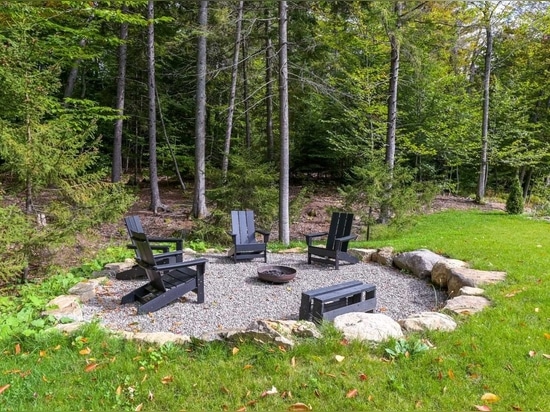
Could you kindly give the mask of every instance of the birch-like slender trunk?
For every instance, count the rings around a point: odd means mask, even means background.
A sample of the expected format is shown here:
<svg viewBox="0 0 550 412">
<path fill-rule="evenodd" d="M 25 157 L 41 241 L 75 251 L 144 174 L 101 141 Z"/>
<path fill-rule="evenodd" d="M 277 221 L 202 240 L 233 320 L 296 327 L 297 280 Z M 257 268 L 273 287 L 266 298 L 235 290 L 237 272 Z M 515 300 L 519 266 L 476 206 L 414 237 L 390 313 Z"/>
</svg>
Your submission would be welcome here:
<svg viewBox="0 0 550 412">
<path fill-rule="evenodd" d="M 486 37 L 485 66 L 483 84 L 483 102 L 482 125 L 481 142 L 480 165 L 476 197 L 476 202 L 481 203 L 485 196 L 488 173 L 488 141 L 489 119 L 490 88 L 491 65 L 493 46 L 493 36 L 489 11 L 490 6 L 487 1 L 485 4 L 485 15 L 486 23 L 485 27 Z"/>
<path fill-rule="evenodd" d="M 228 109 L 224 146 L 224 150 L 222 160 L 222 178 L 224 182 L 227 180 L 227 176 L 229 164 L 229 156 L 230 152 L 233 123 L 233 119 L 235 107 L 236 93 L 238 76 L 239 56 L 241 39 L 243 8 L 244 1 L 240 1 L 238 7 L 238 13 L 236 25 L 236 30 L 233 56 L 230 95 Z"/>
<path fill-rule="evenodd" d="M 287 1 L 279 1 L 279 41 L 280 45 L 279 56 L 279 63 L 280 67 L 279 78 L 280 118 L 280 171 L 279 194 L 279 240 L 284 245 L 290 244 L 289 213 L 289 129 L 288 84 L 288 61 L 287 38 Z"/>
<path fill-rule="evenodd" d="M 118 70 L 117 85 L 116 108 L 119 118 L 116 119 L 115 123 L 113 143 L 112 164 L 112 174 L 111 179 L 113 183 L 119 182 L 121 180 L 122 172 L 122 146 L 123 120 L 125 100 L 126 69 L 127 65 L 127 53 L 128 23 L 122 23 L 120 29 L 120 34 L 119 36 L 121 43 L 118 48 Z M 122 13 L 127 13 L 128 7 L 123 5 Z"/>
<path fill-rule="evenodd" d="M 273 122 L 273 85 L 272 87 L 273 71 L 272 65 L 273 59 L 273 47 L 270 35 L 270 27 L 269 10 L 266 8 L 265 15 L 265 32 L 266 40 L 265 63 L 265 72 L 266 94 L 265 98 L 266 106 L 266 127 L 267 149 L 267 157 L 269 161 L 274 161 L 274 145 Z"/>
<path fill-rule="evenodd" d="M 207 40 L 206 36 L 208 16 L 208 1 L 202 0 L 200 6 L 198 19 L 200 32 L 198 39 L 197 74 L 196 109 L 195 138 L 195 180 L 194 195 L 192 215 L 196 218 L 203 218 L 207 216 L 206 195 L 206 170 L 205 157 L 206 135 L 206 73 L 207 51 Z"/>
<path fill-rule="evenodd" d="M 157 164 L 156 111 L 156 92 L 155 69 L 155 48 L 154 43 L 155 39 L 154 24 L 154 0 L 149 0 L 147 11 L 148 28 L 147 45 L 148 71 L 148 119 L 149 141 L 149 170 L 151 197 L 150 209 L 156 214 L 159 210 L 167 208 L 161 203 L 158 182 Z"/>
</svg>

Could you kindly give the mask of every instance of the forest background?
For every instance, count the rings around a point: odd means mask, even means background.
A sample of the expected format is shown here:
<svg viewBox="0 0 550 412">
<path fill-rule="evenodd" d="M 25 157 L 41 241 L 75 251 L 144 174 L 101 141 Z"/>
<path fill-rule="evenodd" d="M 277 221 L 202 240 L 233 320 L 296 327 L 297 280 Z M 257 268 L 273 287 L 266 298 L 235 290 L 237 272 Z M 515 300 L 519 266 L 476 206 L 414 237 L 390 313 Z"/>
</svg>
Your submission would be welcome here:
<svg viewBox="0 0 550 412">
<path fill-rule="evenodd" d="M 550 17 L 548 1 L 188 1 L 118 0 L 104 1 L 45 0 L 41 1 L 0 1 L 0 157 L 1 185 L 0 228 L 1 282 L 9 282 L 41 267 L 46 251 L 101 223 L 118 220 L 135 200 L 135 187 L 145 184 L 150 190 L 150 209 L 156 214 L 167 210 L 159 187 L 164 180 L 180 185 L 182 198 L 192 198 L 193 240 L 209 242 L 224 241 L 229 210 L 251 208 L 265 225 L 278 224 L 279 241 L 288 245 L 290 217 L 294 207 L 323 184 L 337 188 L 367 226 L 379 222 L 397 223 L 439 192 L 470 196 L 480 203 L 490 194 L 507 194 L 519 185 L 521 196 L 535 212 L 549 214 L 549 195 Z M 291 195 L 291 184 L 303 188 Z"/>
</svg>

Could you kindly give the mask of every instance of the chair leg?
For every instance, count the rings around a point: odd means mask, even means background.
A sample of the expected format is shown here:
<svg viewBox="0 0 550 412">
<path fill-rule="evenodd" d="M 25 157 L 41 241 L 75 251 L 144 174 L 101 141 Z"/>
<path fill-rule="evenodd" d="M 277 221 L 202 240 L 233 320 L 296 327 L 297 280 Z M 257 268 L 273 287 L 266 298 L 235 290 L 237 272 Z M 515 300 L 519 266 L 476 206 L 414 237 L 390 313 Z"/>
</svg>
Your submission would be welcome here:
<svg viewBox="0 0 550 412">
<path fill-rule="evenodd" d="M 311 253 L 308 253 L 308 264 L 311 264 Z"/>
<path fill-rule="evenodd" d="M 197 295 L 197 303 L 204 303 L 205 299 L 204 286 L 204 271 L 198 268 L 196 277 L 197 285 L 196 293 Z"/>
</svg>

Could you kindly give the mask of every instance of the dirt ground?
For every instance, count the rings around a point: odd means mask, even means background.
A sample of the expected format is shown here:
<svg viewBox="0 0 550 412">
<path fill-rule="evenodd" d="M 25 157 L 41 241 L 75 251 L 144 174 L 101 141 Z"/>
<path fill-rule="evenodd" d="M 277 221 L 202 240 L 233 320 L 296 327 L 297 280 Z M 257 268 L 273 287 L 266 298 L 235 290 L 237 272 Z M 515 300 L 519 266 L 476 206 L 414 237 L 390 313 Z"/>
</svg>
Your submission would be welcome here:
<svg viewBox="0 0 550 412">
<path fill-rule="evenodd" d="M 171 236 L 191 229 L 192 223 L 190 216 L 192 204 L 192 190 L 183 191 L 178 187 L 166 186 L 161 188 L 161 200 L 170 210 L 156 215 L 149 210 L 150 198 L 149 188 L 141 188 L 138 200 L 126 214 L 139 214 L 146 232 L 158 236 Z M 118 244 L 123 245 L 128 243 L 127 233 L 122 218 L 119 222 L 103 224 L 92 234 L 78 236 L 77 244 L 56 255 L 57 264 L 65 267 L 78 265 L 81 259 L 93 256 L 95 251 L 99 250 L 107 244 Z M 291 222 L 290 233 L 291 239 L 304 239 L 304 234 L 326 231 L 330 220 L 330 208 L 341 206 L 341 199 L 336 195 L 334 190 L 326 190 L 317 192 L 304 207 L 298 220 Z M 478 205 L 471 199 L 453 196 L 438 196 L 431 207 L 434 212 L 449 209 L 461 209 L 480 208 L 486 210 L 504 210 L 504 205 L 499 203 L 489 203 L 482 205 Z M 270 230 L 273 239 L 278 239 L 277 228 L 275 224 Z M 290 194 L 297 193 L 301 188 L 293 187 Z"/>
</svg>

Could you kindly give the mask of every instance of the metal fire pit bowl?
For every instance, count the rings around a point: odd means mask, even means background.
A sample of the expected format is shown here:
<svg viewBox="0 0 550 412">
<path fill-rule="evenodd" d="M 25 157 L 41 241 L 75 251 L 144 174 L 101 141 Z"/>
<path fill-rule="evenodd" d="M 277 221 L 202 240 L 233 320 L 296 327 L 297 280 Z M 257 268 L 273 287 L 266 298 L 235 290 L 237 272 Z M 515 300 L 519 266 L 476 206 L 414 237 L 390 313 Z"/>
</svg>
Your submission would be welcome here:
<svg viewBox="0 0 550 412">
<path fill-rule="evenodd" d="M 258 268 L 258 275 L 259 279 L 270 282 L 277 283 L 285 283 L 295 278 L 296 274 L 296 269 L 290 267 L 282 266 L 270 265 Z"/>
</svg>

